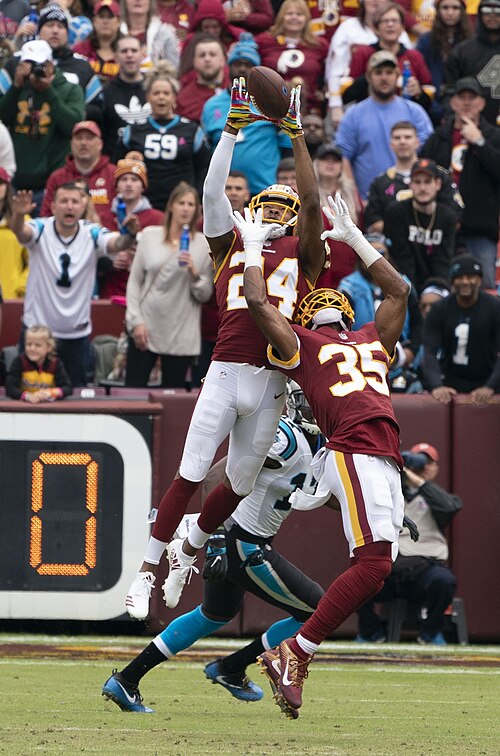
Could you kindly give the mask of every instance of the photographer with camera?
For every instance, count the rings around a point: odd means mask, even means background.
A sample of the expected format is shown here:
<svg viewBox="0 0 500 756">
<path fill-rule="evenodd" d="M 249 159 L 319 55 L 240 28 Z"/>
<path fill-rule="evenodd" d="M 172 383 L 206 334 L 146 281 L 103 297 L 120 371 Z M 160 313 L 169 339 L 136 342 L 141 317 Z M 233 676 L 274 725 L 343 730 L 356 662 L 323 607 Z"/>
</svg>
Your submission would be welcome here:
<svg viewBox="0 0 500 756">
<path fill-rule="evenodd" d="M 405 501 L 405 513 L 417 525 L 420 535 L 418 540 L 414 541 L 407 530 L 403 530 L 399 539 L 399 554 L 393 565 L 391 575 L 387 578 L 381 592 L 358 610 L 359 635 L 357 639 L 361 642 L 384 642 L 386 637 L 384 624 L 374 610 L 374 604 L 389 601 L 395 598 L 406 598 L 419 612 L 419 631 L 418 642 L 424 644 L 447 645 L 442 630 L 445 611 L 453 599 L 457 580 L 447 565 L 448 551 L 445 529 L 462 506 L 461 498 L 447 492 L 435 483 L 439 468 L 439 456 L 437 450 L 428 443 L 418 443 L 402 454 L 405 463 L 402 484 Z"/>
<path fill-rule="evenodd" d="M 69 151 L 72 127 L 84 117 L 83 93 L 79 85 L 68 82 L 61 71 L 54 66 L 52 50 L 47 41 L 35 40 L 24 44 L 19 54 L 13 57 L 18 61 L 11 80 L 5 69 L 0 71 L 0 118 L 10 131 L 17 161 L 17 169 L 13 182 L 17 189 L 31 190 L 37 209 L 41 204 L 44 187 L 51 172 L 62 166 Z"/>
</svg>

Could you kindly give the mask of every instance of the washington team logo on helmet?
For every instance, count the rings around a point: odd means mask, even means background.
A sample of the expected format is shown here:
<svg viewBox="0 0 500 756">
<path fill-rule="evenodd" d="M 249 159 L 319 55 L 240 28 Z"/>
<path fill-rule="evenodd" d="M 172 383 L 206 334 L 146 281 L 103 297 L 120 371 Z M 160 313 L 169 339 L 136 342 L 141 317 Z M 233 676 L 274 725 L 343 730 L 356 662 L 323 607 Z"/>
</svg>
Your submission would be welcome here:
<svg viewBox="0 0 500 756">
<path fill-rule="evenodd" d="M 281 217 L 278 219 L 266 218 L 262 218 L 262 223 L 277 223 L 293 227 L 297 224 L 298 214 L 300 207 L 300 200 L 298 195 L 290 186 L 279 184 L 275 184 L 268 187 L 251 199 L 249 206 L 252 217 L 255 217 L 255 213 L 258 208 L 264 209 L 268 204 L 281 209 Z M 292 211 L 293 215 L 290 220 L 285 221 L 285 215 L 287 210 Z"/>
<path fill-rule="evenodd" d="M 314 290 L 305 296 L 300 303 L 294 319 L 296 323 L 306 328 L 310 328 L 315 314 L 322 310 L 333 308 L 340 311 L 350 322 L 351 328 L 354 321 L 354 311 L 345 295 L 336 290 L 323 288 Z"/>
</svg>

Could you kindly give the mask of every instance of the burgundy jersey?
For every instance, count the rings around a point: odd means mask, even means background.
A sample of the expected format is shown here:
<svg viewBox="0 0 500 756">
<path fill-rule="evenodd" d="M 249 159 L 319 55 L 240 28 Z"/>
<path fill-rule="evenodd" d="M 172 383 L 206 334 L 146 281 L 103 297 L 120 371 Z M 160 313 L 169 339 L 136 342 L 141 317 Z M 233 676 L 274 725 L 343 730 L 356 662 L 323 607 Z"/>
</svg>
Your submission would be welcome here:
<svg viewBox="0 0 500 756">
<path fill-rule="evenodd" d="M 235 228 L 235 236 L 230 249 L 216 273 L 214 279 L 216 296 L 220 319 L 218 336 L 212 359 L 229 362 L 248 363 L 258 366 L 270 367 L 267 358 L 267 341 L 249 314 L 243 290 L 243 280 L 245 253 L 239 233 Z M 264 268 L 263 273 L 269 300 L 291 322 L 296 308 L 305 295 L 314 288 L 306 279 L 299 262 L 299 240 L 295 237 L 283 237 L 265 243 L 263 250 Z"/>
<path fill-rule="evenodd" d="M 327 325 L 313 331 L 296 325 L 292 326 L 300 341 L 300 348 L 296 358 L 287 363 L 288 369 L 280 366 L 279 360 L 274 361 L 275 365 L 300 384 L 321 430 L 328 440 L 326 446 L 337 451 L 391 457 L 402 467 L 403 463 L 400 453 L 399 429 L 392 406 L 387 378 L 390 357 L 382 345 L 374 322 L 370 322 L 357 331 L 338 332 Z M 295 369 L 293 363 L 300 361 Z"/>
</svg>

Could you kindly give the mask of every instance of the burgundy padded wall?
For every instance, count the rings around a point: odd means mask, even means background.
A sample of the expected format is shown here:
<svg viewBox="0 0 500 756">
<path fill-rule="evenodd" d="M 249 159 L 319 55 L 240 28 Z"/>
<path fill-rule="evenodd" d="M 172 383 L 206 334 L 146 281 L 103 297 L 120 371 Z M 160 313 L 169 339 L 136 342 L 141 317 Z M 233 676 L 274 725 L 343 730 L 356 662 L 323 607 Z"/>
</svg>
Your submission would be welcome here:
<svg viewBox="0 0 500 756">
<path fill-rule="evenodd" d="M 452 530 L 451 566 L 458 579 L 458 593 L 464 600 L 469 636 L 472 641 L 498 642 L 500 638 L 500 617 L 498 595 L 500 580 L 500 478 L 499 474 L 500 456 L 500 396 L 487 405 L 473 405 L 466 396 L 455 399 L 453 410 L 453 468 L 454 490 L 463 500 L 464 506 L 454 519 Z"/>
</svg>

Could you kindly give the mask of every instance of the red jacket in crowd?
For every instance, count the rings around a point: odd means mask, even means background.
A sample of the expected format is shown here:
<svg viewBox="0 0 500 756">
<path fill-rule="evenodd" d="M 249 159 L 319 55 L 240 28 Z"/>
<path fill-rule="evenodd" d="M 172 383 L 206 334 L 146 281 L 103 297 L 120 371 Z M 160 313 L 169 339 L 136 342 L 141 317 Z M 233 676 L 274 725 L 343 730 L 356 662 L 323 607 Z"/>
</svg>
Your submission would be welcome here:
<svg viewBox="0 0 500 756">
<path fill-rule="evenodd" d="M 112 230 L 116 230 L 116 220 L 111 210 L 112 201 L 115 195 L 115 185 L 114 174 L 116 166 L 111 163 L 108 156 L 102 156 L 89 174 L 83 175 L 77 169 L 72 156 L 67 156 L 65 166 L 52 172 L 48 180 L 41 209 L 41 217 L 47 217 L 52 215 L 51 207 L 54 193 L 56 187 L 79 179 L 85 181 L 89 189 L 95 209 L 102 225 Z"/>
</svg>

